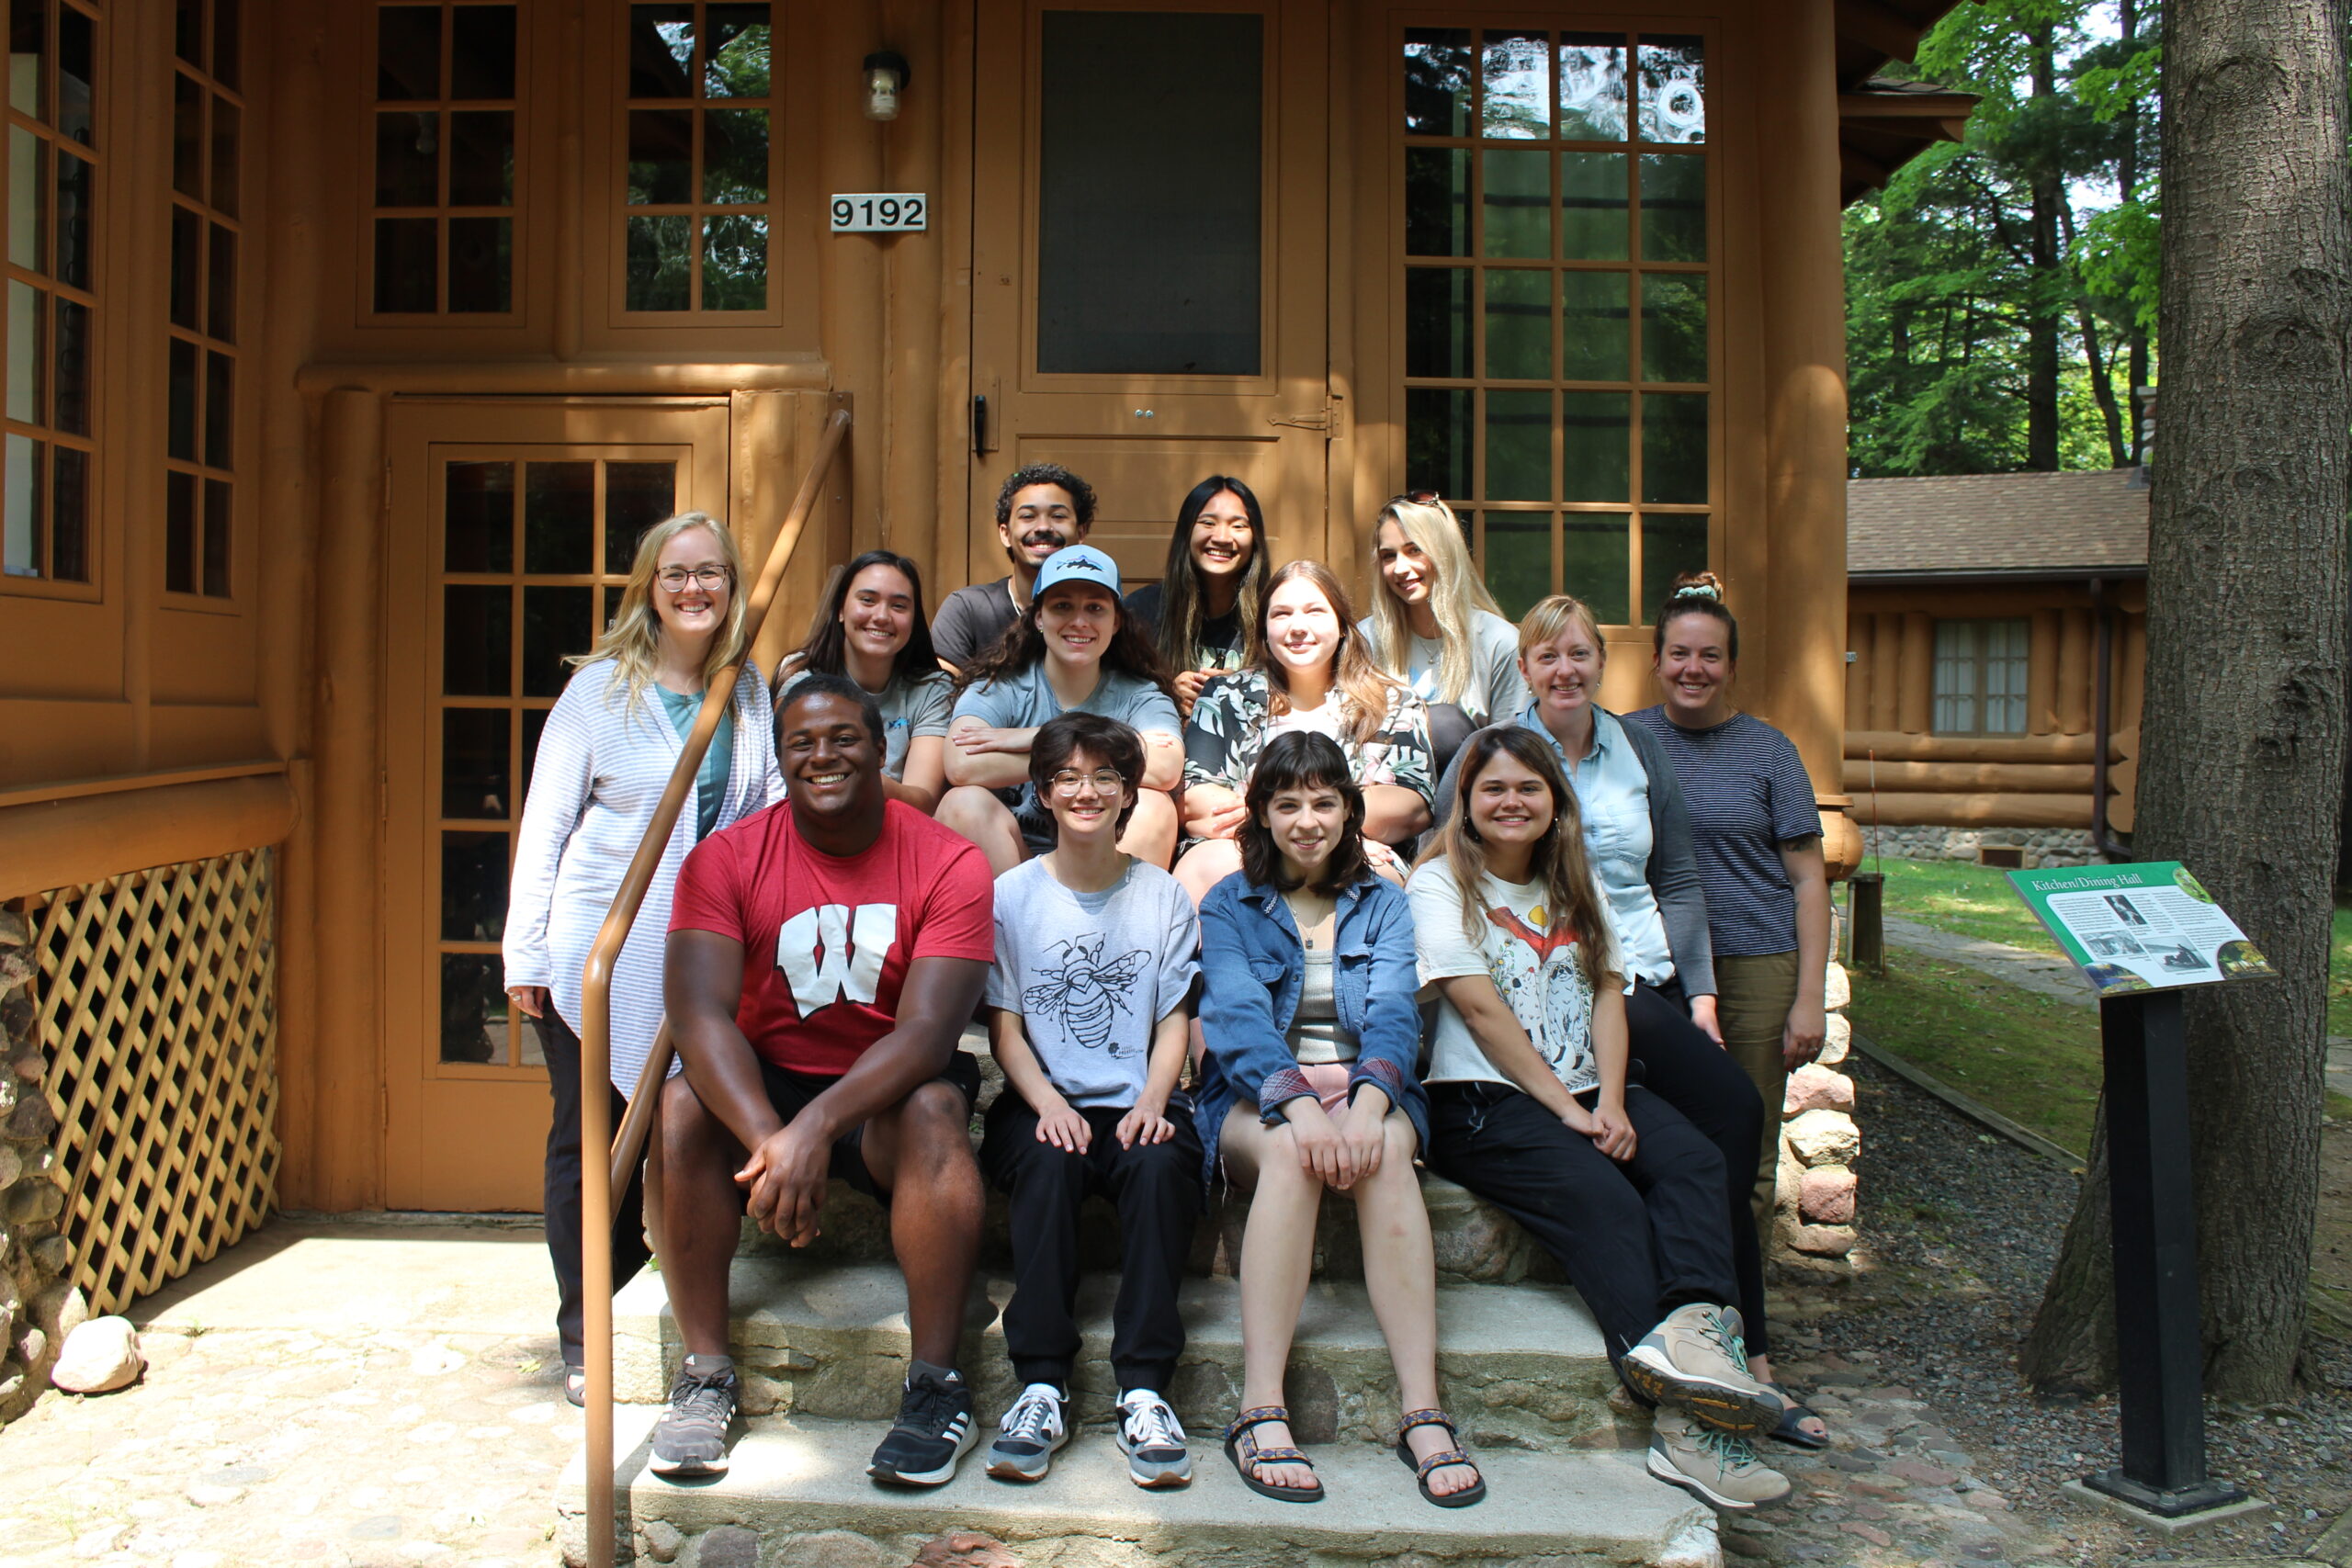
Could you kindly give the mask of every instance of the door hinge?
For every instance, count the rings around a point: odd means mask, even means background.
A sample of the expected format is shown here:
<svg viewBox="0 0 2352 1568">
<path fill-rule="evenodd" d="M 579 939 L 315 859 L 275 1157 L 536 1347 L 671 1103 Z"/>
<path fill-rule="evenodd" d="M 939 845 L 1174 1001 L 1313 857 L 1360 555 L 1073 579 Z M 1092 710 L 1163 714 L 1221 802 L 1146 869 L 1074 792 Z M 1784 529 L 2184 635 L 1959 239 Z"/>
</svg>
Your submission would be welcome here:
<svg viewBox="0 0 2352 1568">
<path fill-rule="evenodd" d="M 1328 400 L 1321 409 L 1302 414 L 1287 416 L 1270 416 L 1268 423 L 1272 425 L 1317 431 L 1330 436 L 1337 436 L 1340 430 L 1343 412 L 1339 398 Z"/>
</svg>

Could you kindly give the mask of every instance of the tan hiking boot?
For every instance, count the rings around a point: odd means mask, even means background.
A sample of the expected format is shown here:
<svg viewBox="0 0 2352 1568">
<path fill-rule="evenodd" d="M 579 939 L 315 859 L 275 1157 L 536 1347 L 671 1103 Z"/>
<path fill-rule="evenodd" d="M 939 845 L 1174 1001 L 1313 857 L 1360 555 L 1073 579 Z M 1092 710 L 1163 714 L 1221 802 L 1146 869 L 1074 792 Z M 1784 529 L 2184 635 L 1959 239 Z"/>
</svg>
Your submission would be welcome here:
<svg viewBox="0 0 2352 1568">
<path fill-rule="evenodd" d="M 1646 1462 L 1652 1475 L 1687 1490 L 1720 1509 L 1747 1510 L 1786 1498 L 1793 1489 L 1787 1477 L 1758 1461 L 1752 1446 L 1744 1439 L 1706 1427 L 1676 1411 L 1657 1410 Z"/>
<path fill-rule="evenodd" d="M 1743 1323 L 1736 1308 L 1694 1303 L 1670 1314 L 1622 1359 L 1621 1373 L 1637 1393 L 1660 1406 L 1684 1411 L 1708 1427 L 1740 1437 L 1766 1436 L 1777 1427 L 1787 1406 L 1781 1395 L 1749 1374 L 1742 1336 Z"/>
</svg>

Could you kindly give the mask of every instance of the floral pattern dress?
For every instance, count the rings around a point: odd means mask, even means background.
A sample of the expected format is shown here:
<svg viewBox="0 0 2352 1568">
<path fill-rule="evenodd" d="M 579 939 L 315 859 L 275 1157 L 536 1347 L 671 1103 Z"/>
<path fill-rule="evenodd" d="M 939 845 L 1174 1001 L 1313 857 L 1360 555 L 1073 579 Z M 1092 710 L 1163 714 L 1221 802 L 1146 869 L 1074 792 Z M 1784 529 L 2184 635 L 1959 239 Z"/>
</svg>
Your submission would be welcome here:
<svg viewBox="0 0 2352 1568">
<path fill-rule="evenodd" d="M 1433 801 L 1435 780 L 1427 705 L 1404 685 L 1392 685 L 1386 712 L 1370 739 L 1359 744 L 1347 731 L 1337 694 L 1325 704 L 1333 726 L 1300 722 L 1296 716 L 1272 716 L 1270 683 L 1262 670 L 1250 669 L 1214 678 L 1204 686 L 1184 729 L 1185 784 L 1216 784 L 1241 795 L 1268 740 L 1291 728 L 1313 728 L 1330 734 L 1349 761 L 1352 777 L 1359 785 L 1394 784 L 1413 790 L 1426 801 Z"/>
</svg>

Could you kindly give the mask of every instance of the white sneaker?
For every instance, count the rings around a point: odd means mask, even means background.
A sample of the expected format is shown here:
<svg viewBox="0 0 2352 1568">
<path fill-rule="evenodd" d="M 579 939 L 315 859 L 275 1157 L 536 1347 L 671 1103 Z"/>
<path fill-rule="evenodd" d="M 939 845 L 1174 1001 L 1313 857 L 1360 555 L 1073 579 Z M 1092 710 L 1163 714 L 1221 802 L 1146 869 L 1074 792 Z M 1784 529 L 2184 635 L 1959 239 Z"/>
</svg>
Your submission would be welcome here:
<svg viewBox="0 0 2352 1568">
<path fill-rule="evenodd" d="M 1048 1472 L 1053 1454 L 1069 1440 L 1066 1400 L 1060 1390 L 1050 1384 L 1029 1383 L 1000 1421 L 1000 1430 L 989 1452 L 988 1474 L 998 1479 L 1026 1483 L 1043 1479 Z"/>
<path fill-rule="evenodd" d="M 1138 1388 L 1125 1394 L 1119 1403 L 1118 1445 L 1127 1457 L 1131 1478 L 1138 1487 L 1156 1488 L 1186 1485 L 1192 1480 L 1192 1465 L 1186 1447 L 1186 1436 L 1170 1405 L 1155 1391 Z"/>
<path fill-rule="evenodd" d="M 1656 1477 L 1690 1492 L 1718 1508 L 1743 1511 L 1786 1498 L 1793 1488 L 1785 1476 L 1759 1462 L 1747 1440 L 1704 1427 L 1678 1412 L 1661 1409 L 1654 1414 L 1654 1434 L 1646 1460 L 1648 1471 Z"/>
</svg>

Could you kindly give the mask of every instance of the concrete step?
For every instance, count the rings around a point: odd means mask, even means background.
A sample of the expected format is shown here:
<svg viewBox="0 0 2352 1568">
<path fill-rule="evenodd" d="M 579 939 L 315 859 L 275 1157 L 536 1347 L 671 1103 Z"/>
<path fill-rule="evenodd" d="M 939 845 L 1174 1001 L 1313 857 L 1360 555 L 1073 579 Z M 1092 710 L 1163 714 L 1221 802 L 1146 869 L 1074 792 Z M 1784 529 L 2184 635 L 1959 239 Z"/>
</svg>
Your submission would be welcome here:
<svg viewBox="0 0 2352 1568">
<path fill-rule="evenodd" d="M 804 1258 L 739 1257 L 731 1275 L 731 1349 L 743 1377 L 748 1412 L 888 1422 L 897 1411 L 910 1349 L 901 1277 L 892 1264 L 813 1265 Z M 1440 1370 L 1446 1404 L 1476 1443 L 1547 1450 L 1618 1447 L 1630 1438 L 1608 1400 L 1616 1383 L 1591 1314 L 1571 1288 L 1524 1281 L 1510 1287 L 1449 1284 L 1439 1287 Z M 1288 1391 L 1302 1441 L 1377 1438 L 1399 1416 L 1393 1367 L 1362 1283 L 1319 1278 L 1310 1285 L 1288 1373 Z M 1189 1340 L 1169 1398 L 1189 1427 L 1216 1430 L 1238 1409 L 1242 1360 L 1238 1283 L 1227 1277 L 1187 1280 L 1181 1301 Z M 649 1272 L 626 1287 L 615 1303 L 616 1393 L 625 1403 L 661 1404 L 682 1353 L 661 1276 Z M 997 1316 L 1012 1292 L 1009 1278 L 987 1274 L 975 1289 L 961 1359 L 983 1419 L 993 1422 L 1017 1393 Z M 1080 1420 L 1106 1420 L 1118 1392 L 1108 1363 L 1114 1276 L 1095 1273 L 1082 1280 L 1079 1312 L 1084 1340 L 1072 1386 Z"/>
<path fill-rule="evenodd" d="M 1016 1562 L 1066 1568 L 1322 1568 L 1336 1562 L 1510 1568 L 1720 1568 L 1713 1514 L 1690 1496 L 1646 1475 L 1640 1454 L 1481 1454 L 1490 1496 L 1468 1509 L 1440 1509 L 1426 1503 L 1393 1455 L 1363 1444 L 1311 1450 L 1329 1495 L 1320 1504 L 1296 1505 L 1262 1498 L 1246 1490 L 1204 1427 L 1192 1433 L 1195 1479 L 1189 1488 L 1147 1493 L 1133 1486 L 1109 1432 L 1081 1429 L 1042 1483 L 1020 1487 L 989 1479 L 984 1471 L 985 1437 L 950 1483 L 920 1493 L 878 1487 L 865 1475 L 865 1462 L 885 1428 L 876 1423 L 763 1416 L 741 1423 L 729 1474 L 700 1484 L 671 1484 L 645 1472 L 654 1411 L 625 1407 L 616 1413 L 616 1533 L 624 1562 L 661 1552 L 661 1561 L 797 1563 L 882 1568 L 913 1560 L 926 1542 L 951 1532 L 979 1532 L 1004 1543 Z M 558 1485 L 559 1532 L 569 1562 L 584 1561 L 584 1459 L 576 1454 Z M 967 1544 L 956 1562 L 1000 1562 Z"/>
</svg>

